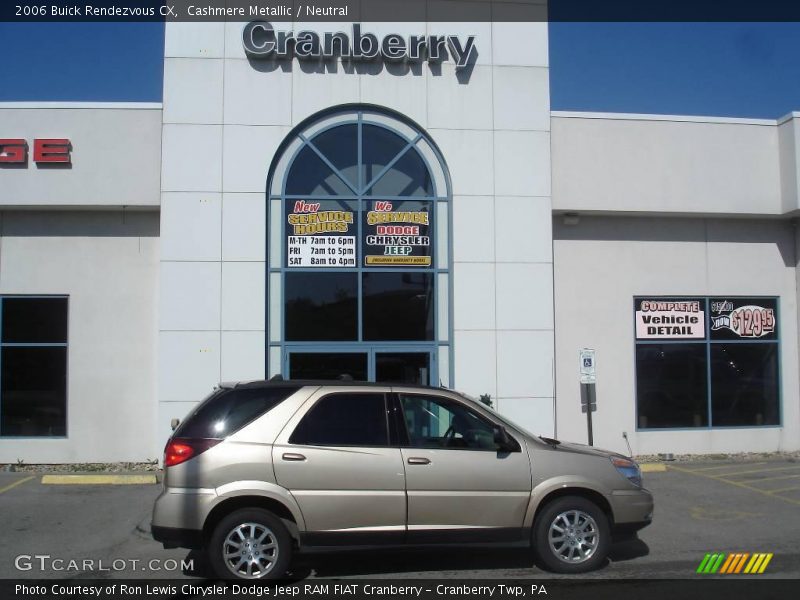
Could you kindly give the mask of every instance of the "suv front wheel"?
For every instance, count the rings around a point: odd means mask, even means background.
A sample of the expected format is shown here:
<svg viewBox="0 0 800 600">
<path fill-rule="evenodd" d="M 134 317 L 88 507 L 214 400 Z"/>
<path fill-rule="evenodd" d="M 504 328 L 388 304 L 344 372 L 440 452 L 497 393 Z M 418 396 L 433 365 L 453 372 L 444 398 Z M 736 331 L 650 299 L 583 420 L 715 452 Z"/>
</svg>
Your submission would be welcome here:
<svg viewBox="0 0 800 600">
<path fill-rule="evenodd" d="M 217 524 L 211 536 L 206 550 L 210 564 L 219 577 L 225 579 L 277 579 L 284 576 L 291 560 L 292 548 L 292 539 L 286 528 L 278 517 L 266 510 L 258 508 L 239 509 L 226 516 Z"/>
<path fill-rule="evenodd" d="M 581 573 L 596 569 L 606 560 L 610 546 L 610 530 L 607 516 L 596 504 L 582 497 L 576 496 L 565 496 L 549 503 L 538 517 L 533 529 L 533 544 L 537 555 L 548 570 L 559 573 Z"/>
</svg>

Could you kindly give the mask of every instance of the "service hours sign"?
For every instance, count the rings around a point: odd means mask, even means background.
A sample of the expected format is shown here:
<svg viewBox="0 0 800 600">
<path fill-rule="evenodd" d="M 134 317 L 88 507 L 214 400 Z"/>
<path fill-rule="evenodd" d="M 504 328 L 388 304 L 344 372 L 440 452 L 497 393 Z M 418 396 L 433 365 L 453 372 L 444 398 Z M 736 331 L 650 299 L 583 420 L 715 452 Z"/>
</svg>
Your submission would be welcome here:
<svg viewBox="0 0 800 600">
<path fill-rule="evenodd" d="M 287 267 L 294 268 L 324 267 L 328 268 L 343 267 L 355 267 L 357 263 L 357 251 L 354 208 L 345 202 L 331 201 L 322 201 L 310 202 L 303 200 L 286 200 L 286 211 Z"/>
</svg>

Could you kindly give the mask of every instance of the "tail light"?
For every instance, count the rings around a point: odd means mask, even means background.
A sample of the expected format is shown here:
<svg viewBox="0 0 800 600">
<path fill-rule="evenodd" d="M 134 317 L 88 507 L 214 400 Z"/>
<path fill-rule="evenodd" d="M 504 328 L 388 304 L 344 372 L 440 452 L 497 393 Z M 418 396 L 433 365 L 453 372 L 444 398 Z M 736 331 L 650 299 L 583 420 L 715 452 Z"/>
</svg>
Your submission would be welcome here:
<svg viewBox="0 0 800 600">
<path fill-rule="evenodd" d="M 200 454 L 216 445 L 223 440 L 220 439 L 206 438 L 173 438 L 167 443 L 165 450 L 164 463 L 165 467 L 176 466 Z"/>
</svg>

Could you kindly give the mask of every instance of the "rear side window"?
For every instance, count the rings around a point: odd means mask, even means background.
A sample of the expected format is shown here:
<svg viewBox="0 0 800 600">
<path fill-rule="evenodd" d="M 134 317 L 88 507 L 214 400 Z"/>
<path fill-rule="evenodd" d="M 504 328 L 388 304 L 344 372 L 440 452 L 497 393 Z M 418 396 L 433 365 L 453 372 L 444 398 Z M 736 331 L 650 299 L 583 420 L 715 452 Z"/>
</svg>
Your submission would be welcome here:
<svg viewBox="0 0 800 600">
<path fill-rule="evenodd" d="M 223 389 L 215 392 L 199 405 L 195 411 L 176 429 L 174 437 L 195 438 L 225 438 L 267 412 L 294 393 L 300 387 L 283 387 L 275 388 Z"/>
<path fill-rule="evenodd" d="M 301 445 L 344 446 L 388 446 L 388 435 L 385 399 L 383 394 L 357 393 L 337 393 L 326 396 L 317 402 L 299 423 L 289 439 L 289 443 Z"/>
</svg>

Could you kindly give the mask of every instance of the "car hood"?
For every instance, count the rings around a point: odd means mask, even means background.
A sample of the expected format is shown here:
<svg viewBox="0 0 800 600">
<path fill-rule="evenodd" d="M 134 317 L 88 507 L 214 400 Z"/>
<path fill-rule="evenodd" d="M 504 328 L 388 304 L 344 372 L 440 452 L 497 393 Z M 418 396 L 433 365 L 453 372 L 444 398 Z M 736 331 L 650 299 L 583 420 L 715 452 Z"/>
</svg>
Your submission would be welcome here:
<svg viewBox="0 0 800 600">
<path fill-rule="evenodd" d="M 586 455 L 602 457 L 606 458 L 615 457 L 624 458 L 630 460 L 629 458 L 619 453 L 606 450 L 583 444 L 554 440 L 550 438 L 539 438 L 551 446 L 554 450 Z"/>
</svg>

